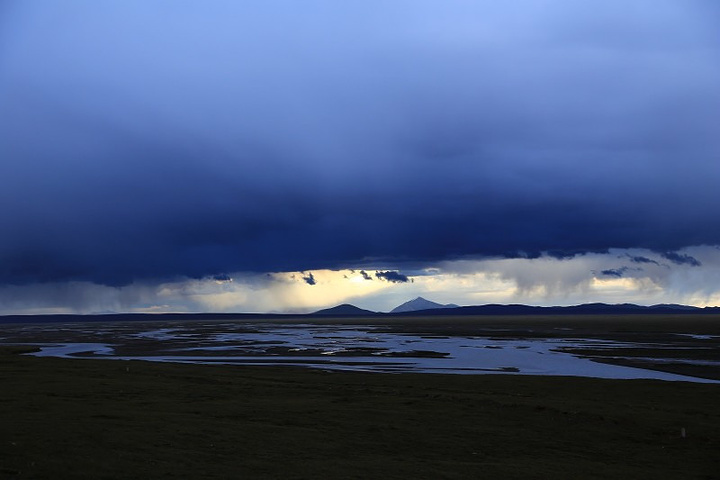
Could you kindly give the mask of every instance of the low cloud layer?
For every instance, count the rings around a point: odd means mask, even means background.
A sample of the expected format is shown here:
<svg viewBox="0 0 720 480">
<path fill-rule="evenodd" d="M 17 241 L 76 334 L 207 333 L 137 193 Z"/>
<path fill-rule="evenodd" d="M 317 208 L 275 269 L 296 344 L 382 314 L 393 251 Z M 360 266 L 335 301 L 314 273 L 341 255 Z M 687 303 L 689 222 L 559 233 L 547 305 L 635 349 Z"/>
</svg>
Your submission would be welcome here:
<svg viewBox="0 0 720 480">
<path fill-rule="evenodd" d="M 223 2 L 70 1 L 66 2 L 6 0 L 0 8 L 0 204 L 0 285 L 77 282 L 117 287 L 190 278 L 200 280 L 221 272 L 292 272 L 380 266 L 387 270 L 476 257 L 544 258 L 543 251 L 559 259 L 611 249 L 646 249 L 628 260 L 638 266 L 704 266 L 704 259 L 675 252 L 690 246 L 720 244 L 720 223 L 714 220 L 720 200 L 720 74 L 717 5 L 708 1 L 638 0 L 484 2 L 405 0 L 390 2 L 329 1 Z M 304 282 L 317 288 L 311 273 Z"/>
<path fill-rule="evenodd" d="M 700 260 L 702 267 L 664 262 L 661 255 L 645 250 L 614 250 L 605 254 L 590 253 L 562 259 L 552 257 L 479 259 L 443 262 L 402 274 L 395 271 L 375 270 L 382 277 L 407 277 L 408 281 L 370 281 L 358 270 L 322 270 L 257 274 L 239 272 L 196 279 L 183 278 L 161 283 L 138 282 L 120 287 L 112 287 L 86 282 L 69 282 L 0 287 L 0 314 L 19 313 L 206 312 L 258 312 L 305 313 L 343 303 L 352 303 L 363 308 L 379 311 L 388 311 L 406 301 L 421 296 L 437 302 L 470 305 L 493 303 L 522 303 L 534 305 L 568 305 L 592 302 L 650 304 L 673 303 L 701 306 L 720 304 L 720 249 L 713 247 L 696 247 L 680 253 Z M 629 259 L 639 255 L 649 260 L 641 268 Z"/>
</svg>

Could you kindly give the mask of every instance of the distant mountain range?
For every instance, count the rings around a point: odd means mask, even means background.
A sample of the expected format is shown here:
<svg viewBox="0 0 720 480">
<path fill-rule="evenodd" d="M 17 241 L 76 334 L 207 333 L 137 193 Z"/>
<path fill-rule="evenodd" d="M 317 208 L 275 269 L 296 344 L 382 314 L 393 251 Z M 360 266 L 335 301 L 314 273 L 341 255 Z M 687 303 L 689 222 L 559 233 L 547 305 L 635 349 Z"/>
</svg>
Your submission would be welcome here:
<svg viewBox="0 0 720 480">
<path fill-rule="evenodd" d="M 471 306 L 459 306 L 452 304 L 440 304 L 421 297 L 417 297 L 396 307 L 388 313 L 374 312 L 360 308 L 350 304 L 344 304 L 315 312 L 309 315 L 335 315 L 344 316 L 361 315 L 424 316 L 431 316 L 435 315 L 450 316 L 475 315 L 573 315 L 616 314 L 620 315 L 635 314 L 681 314 L 685 313 L 706 314 L 720 314 L 720 307 L 698 307 L 674 304 L 662 304 L 647 306 L 626 303 L 619 304 L 592 303 L 570 306 L 551 306 L 547 307 L 518 304 L 491 304 Z"/>
<path fill-rule="evenodd" d="M 390 313 L 396 313 L 411 312 L 434 309 L 456 308 L 460 306 L 454 304 L 440 304 L 426 299 L 422 297 L 418 297 L 394 308 Z"/>
<path fill-rule="evenodd" d="M 580 315 L 603 314 L 678 314 L 687 313 L 720 314 L 720 307 L 707 307 L 703 308 L 683 305 L 669 304 L 663 304 L 648 306 L 642 306 L 628 303 L 622 304 L 591 303 L 571 306 L 554 306 L 546 307 L 517 304 L 502 305 L 498 304 L 492 304 L 472 306 L 464 306 L 453 308 L 432 309 L 403 313 L 407 314 L 427 316 L 436 315 L 523 315 Z"/>
<path fill-rule="evenodd" d="M 598 314 L 614 315 L 649 314 L 720 314 L 720 307 L 700 307 L 672 304 L 661 304 L 649 306 L 643 306 L 632 304 L 615 304 L 593 303 L 570 306 L 554 306 L 546 307 L 517 304 L 492 304 L 469 306 L 444 305 L 419 297 L 396 307 L 390 313 L 374 312 L 349 304 L 344 304 L 307 314 L 217 313 L 176 313 L 154 314 L 98 314 L 78 315 L 70 314 L 48 315 L 12 315 L 0 316 L 0 324 L 19 323 L 38 323 L 80 321 L 85 322 L 117 321 L 182 320 L 282 319 L 287 318 L 332 317 L 435 316 L 528 315 L 591 315 Z"/>
</svg>

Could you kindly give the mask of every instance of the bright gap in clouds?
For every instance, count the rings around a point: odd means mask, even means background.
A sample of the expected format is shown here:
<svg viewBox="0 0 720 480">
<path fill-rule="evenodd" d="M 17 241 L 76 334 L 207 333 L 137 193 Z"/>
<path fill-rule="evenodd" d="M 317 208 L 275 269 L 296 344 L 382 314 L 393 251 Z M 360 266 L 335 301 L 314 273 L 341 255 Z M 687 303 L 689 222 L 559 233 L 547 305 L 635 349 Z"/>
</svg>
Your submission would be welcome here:
<svg viewBox="0 0 720 480">
<path fill-rule="evenodd" d="M 701 306 L 720 305 L 720 246 L 702 246 L 661 254 L 644 250 L 613 250 L 604 254 L 585 254 L 562 259 L 552 257 L 473 259 L 449 261 L 430 266 L 399 268 L 369 268 L 252 274 L 219 275 L 202 279 L 178 279 L 173 281 L 136 283 L 118 288 L 85 282 L 53 283 L 0 287 L 0 304 L 4 314 L 147 312 L 248 312 L 305 313 L 343 303 L 352 303 L 362 308 L 377 311 L 387 311 L 419 295 L 436 302 L 466 305 L 521 303 L 531 305 L 569 305 L 593 302 L 650 304 L 673 303 Z"/>
</svg>

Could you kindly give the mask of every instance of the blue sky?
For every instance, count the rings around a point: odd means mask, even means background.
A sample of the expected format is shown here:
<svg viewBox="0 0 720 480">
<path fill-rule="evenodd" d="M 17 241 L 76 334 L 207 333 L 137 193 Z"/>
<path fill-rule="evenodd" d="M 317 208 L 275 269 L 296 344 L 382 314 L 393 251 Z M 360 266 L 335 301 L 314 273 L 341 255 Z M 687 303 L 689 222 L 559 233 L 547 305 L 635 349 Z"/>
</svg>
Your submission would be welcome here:
<svg viewBox="0 0 720 480">
<path fill-rule="evenodd" d="M 0 313 L 71 311 L 304 311 L 348 300 L 373 309 L 388 309 L 420 293 L 436 300 L 465 304 L 510 301 L 537 304 L 606 301 L 719 304 L 720 189 L 720 9 L 714 1 L 379 1 L 236 2 L 232 1 L 7 1 L 0 4 L 0 225 Z"/>
</svg>

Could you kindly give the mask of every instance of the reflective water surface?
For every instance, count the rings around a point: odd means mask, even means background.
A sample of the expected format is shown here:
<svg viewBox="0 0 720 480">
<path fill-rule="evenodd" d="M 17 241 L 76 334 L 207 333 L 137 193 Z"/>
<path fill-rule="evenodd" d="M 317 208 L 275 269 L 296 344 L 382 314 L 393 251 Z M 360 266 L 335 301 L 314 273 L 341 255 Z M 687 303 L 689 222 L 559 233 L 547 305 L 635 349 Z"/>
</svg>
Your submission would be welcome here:
<svg viewBox="0 0 720 480">
<path fill-rule="evenodd" d="M 119 322 L 89 325 L 84 323 L 4 326 L 0 339 L 2 343 L 20 343 L 40 345 L 42 350 L 33 355 L 45 356 L 217 364 L 290 365 L 341 370 L 470 374 L 502 373 L 507 374 L 564 375 L 622 379 L 642 378 L 707 382 L 711 380 L 640 368 L 602 363 L 563 350 L 577 348 L 600 350 L 638 348 L 661 348 L 662 345 L 594 338 L 574 337 L 570 328 L 554 336 L 499 335 L 497 330 L 487 331 L 485 335 L 426 335 L 375 325 L 322 325 L 309 323 L 217 322 L 180 323 Z M 714 340 L 708 335 L 674 334 L 685 341 L 707 342 Z M 697 360 L 698 364 L 714 364 L 705 360 Z"/>
</svg>

